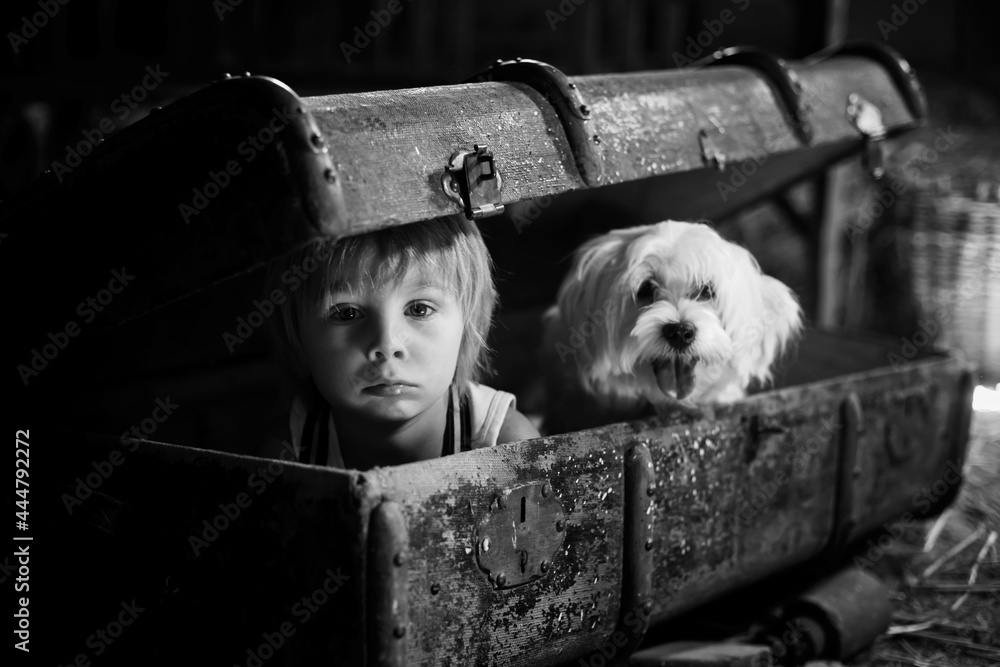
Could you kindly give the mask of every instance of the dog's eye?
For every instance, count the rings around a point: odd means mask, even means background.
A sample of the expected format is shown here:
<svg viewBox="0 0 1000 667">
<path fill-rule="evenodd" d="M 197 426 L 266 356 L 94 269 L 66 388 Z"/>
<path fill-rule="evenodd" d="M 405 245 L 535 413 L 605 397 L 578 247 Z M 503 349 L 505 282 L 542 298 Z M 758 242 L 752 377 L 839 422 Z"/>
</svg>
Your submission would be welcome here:
<svg viewBox="0 0 1000 667">
<path fill-rule="evenodd" d="M 714 299 L 716 295 L 715 293 L 714 286 L 710 283 L 706 283 L 698 288 L 693 294 L 691 298 L 698 301 L 709 301 Z"/>
<path fill-rule="evenodd" d="M 640 286 L 636 294 L 636 301 L 648 301 L 653 299 L 655 290 L 655 286 L 651 280 L 645 280 Z"/>
</svg>

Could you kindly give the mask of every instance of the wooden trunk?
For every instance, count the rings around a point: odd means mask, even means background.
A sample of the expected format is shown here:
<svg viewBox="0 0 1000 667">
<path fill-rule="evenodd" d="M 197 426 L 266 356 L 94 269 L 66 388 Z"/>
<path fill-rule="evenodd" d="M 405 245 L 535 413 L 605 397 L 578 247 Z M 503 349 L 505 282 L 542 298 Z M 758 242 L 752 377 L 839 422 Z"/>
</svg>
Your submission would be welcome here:
<svg viewBox="0 0 1000 667">
<path fill-rule="evenodd" d="M 67 629 L 85 631 L 102 610 L 130 597 L 155 610 L 156 619 L 134 637 L 136 657 L 153 645 L 165 664 L 184 658 L 193 643 L 206 646 L 214 664 L 241 662 L 286 623 L 293 624 L 285 649 L 300 664 L 381 664 L 440 665 L 545 665 L 590 656 L 621 631 L 630 646 L 639 644 L 647 617 L 654 626 L 763 579 L 834 561 L 861 538 L 935 515 L 957 490 L 951 470 L 961 470 L 971 399 L 970 376 L 962 363 L 945 355 L 929 355 L 894 371 L 886 360 L 892 344 L 814 331 L 804 340 L 794 374 L 778 387 L 717 411 L 713 419 L 670 425 L 651 419 L 497 447 L 415 464 L 364 472 L 333 470 L 144 441 L 133 452 L 119 443 L 77 441 L 60 465 L 60 494 L 73 493 L 74 481 L 118 449 L 127 465 L 106 480 L 97 496 L 62 516 L 56 532 L 86 555 L 65 572 L 64 588 L 96 602 Z M 546 573 L 523 585 L 498 589 L 493 574 L 480 569 L 484 524 L 502 498 L 530 484 L 547 486 L 561 513 L 544 527 L 561 540 L 556 551 L 531 555 L 550 559 Z M 333 590 L 314 611 L 300 601 L 316 597 L 328 580 Z M 925 495 L 940 480 L 949 480 L 946 494 Z M 376 662 L 372 646 L 393 649 Z M 77 567 L 89 573 L 82 591 Z M 391 599 L 388 612 L 377 601 Z"/>
<path fill-rule="evenodd" d="M 871 534 L 938 513 L 955 496 L 969 428 L 972 384 L 968 366 L 947 352 L 927 351 L 902 361 L 896 343 L 855 333 L 810 331 L 777 385 L 687 424 L 645 419 L 367 472 L 335 470 L 249 456 L 267 420 L 282 415 L 262 333 L 229 350 L 219 339 L 258 294 L 261 265 L 315 237 L 350 235 L 463 210 L 489 215 L 504 205 L 590 188 L 657 190 L 674 203 L 662 217 L 718 217 L 798 181 L 847 155 L 864 151 L 877 163 L 881 140 L 923 121 L 923 97 L 906 63 L 888 51 L 857 47 L 792 65 L 754 52 L 731 52 L 691 70 L 577 77 L 528 61 L 503 64 L 462 85 L 302 98 L 274 80 L 256 77 L 215 82 L 114 136 L 72 173 L 49 174 L 3 207 L 5 248 L 19 247 L 18 270 L 44 262 L 46 273 L 14 294 L 15 308 L 44 301 L 51 305 L 19 329 L 12 347 L 20 353 L 41 345 L 72 318 L 74 305 L 121 265 L 137 277 L 46 369 L 17 387 L 16 404 L 57 451 L 44 460 L 53 542 L 68 554 L 52 573 L 64 637 L 50 648 L 56 660 L 71 662 L 97 623 L 130 598 L 149 611 L 101 662 L 176 665 L 198 648 L 197 664 L 271 664 L 532 665 L 576 664 L 612 646 L 620 659 L 636 649 L 648 628 L 770 577 L 823 571 Z M 464 203 L 448 193 L 448 161 L 478 145 L 490 150 L 504 187 Z M 541 324 L 530 314 L 545 303 L 557 277 L 538 268 L 538 299 L 503 313 L 511 334 L 497 345 L 498 360 L 524 357 Z M 147 440 L 133 443 L 119 436 L 164 395 L 183 406 Z M 849 108 L 861 97 L 879 108 L 882 134 L 852 124 Z M 81 501 L 80 486 L 108 460 L 118 467 Z M 721 196 L 734 170 L 752 164 L 756 180 Z M 557 230 L 553 253 L 571 251 L 582 230 Z M 210 181 L 219 186 L 204 207 L 196 198 Z M 240 151 L 249 135 L 260 138 L 261 149 Z"/>
</svg>

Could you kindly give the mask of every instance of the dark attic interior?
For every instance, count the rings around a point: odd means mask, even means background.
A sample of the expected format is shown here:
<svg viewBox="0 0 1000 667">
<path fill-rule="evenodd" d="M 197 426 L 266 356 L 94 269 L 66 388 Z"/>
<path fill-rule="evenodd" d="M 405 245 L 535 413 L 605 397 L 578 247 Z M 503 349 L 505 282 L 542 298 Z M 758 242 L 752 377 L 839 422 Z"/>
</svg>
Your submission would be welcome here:
<svg viewBox="0 0 1000 667">
<path fill-rule="evenodd" d="M 515 1 L 373 0 L 365 2 L 19 0 L 0 9 L 5 45 L 0 64 L 0 250 L 8 300 L 8 433 L 15 432 L 10 560 L 0 563 L 16 665 L 525 665 L 960 667 L 1000 665 L 1000 61 L 994 40 L 1000 5 L 984 0 L 569 0 Z M 362 243 L 330 264 L 312 262 L 311 244 L 393 233 L 448 215 L 479 231 L 491 263 L 498 301 L 483 335 L 489 396 L 510 397 L 523 422 L 498 417 L 486 446 L 477 445 L 475 401 L 455 378 L 448 387 L 442 455 L 361 466 L 329 452 L 384 440 L 376 419 L 348 430 L 330 393 L 353 390 L 312 376 L 303 395 L 288 372 L 341 344 L 310 348 L 306 311 L 282 306 L 317 290 L 313 272 L 396 266 Z M 678 236 L 636 240 L 629 231 L 667 221 L 712 230 L 701 247 Z M 791 314 L 764 298 L 760 274 L 782 286 L 803 327 L 795 333 Z M 577 251 L 600 237 L 636 243 L 614 256 L 609 241 L 584 272 Z M 457 361 L 434 341 L 420 383 Z M 479 288 L 463 273 L 455 303 L 470 303 Z M 386 399 L 411 389 L 388 381 L 367 391 Z M 739 393 L 724 393 L 718 378 L 739 368 Z M 327 318 L 344 324 L 362 311 L 338 304 Z M 455 318 L 465 346 L 475 317 L 466 311 Z M 670 399 L 623 405 L 643 392 Z M 705 335 L 716 322 L 728 348 Z M 703 379 L 723 355 L 727 370 Z M 334 377 L 347 356 L 323 366 Z"/>
</svg>

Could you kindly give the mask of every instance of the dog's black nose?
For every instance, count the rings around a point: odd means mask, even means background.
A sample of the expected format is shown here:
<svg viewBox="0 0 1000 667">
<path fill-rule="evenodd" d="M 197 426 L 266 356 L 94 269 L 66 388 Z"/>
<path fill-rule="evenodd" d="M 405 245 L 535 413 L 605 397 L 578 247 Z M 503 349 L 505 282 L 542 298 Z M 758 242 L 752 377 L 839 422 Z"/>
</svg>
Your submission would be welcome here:
<svg viewBox="0 0 1000 667">
<path fill-rule="evenodd" d="M 687 349 L 694 340 L 696 336 L 697 330 L 695 326 L 687 322 L 665 324 L 662 329 L 665 338 L 672 348 L 679 350 Z"/>
</svg>

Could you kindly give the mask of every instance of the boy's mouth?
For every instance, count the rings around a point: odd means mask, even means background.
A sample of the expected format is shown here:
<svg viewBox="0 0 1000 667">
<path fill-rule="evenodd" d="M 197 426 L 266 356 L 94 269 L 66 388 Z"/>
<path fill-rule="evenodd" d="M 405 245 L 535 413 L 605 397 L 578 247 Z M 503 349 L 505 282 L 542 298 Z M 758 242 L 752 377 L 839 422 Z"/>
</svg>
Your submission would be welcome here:
<svg viewBox="0 0 1000 667">
<path fill-rule="evenodd" d="M 370 386 L 362 390 L 362 393 L 383 397 L 400 395 L 415 390 L 416 386 L 406 383 L 405 382 L 390 382 L 382 383 Z"/>
</svg>

